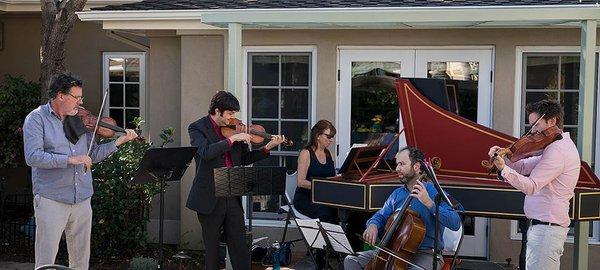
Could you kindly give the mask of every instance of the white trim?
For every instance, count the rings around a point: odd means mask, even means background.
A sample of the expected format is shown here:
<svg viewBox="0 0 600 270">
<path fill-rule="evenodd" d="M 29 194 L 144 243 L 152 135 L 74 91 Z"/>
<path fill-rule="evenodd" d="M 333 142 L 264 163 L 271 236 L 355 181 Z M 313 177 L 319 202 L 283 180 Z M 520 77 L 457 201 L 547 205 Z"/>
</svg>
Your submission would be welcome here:
<svg viewBox="0 0 600 270">
<path fill-rule="evenodd" d="M 520 137 L 520 123 L 522 115 L 521 116 L 522 111 L 521 106 L 522 96 L 523 54 L 528 53 L 580 53 L 580 46 L 516 46 L 515 61 L 514 99 L 513 124 L 513 136 Z M 600 52 L 600 46 L 596 46 L 596 53 Z M 596 124 L 600 124 L 599 120 Z"/>
<path fill-rule="evenodd" d="M 442 7 L 402 7 L 324 8 L 230 9 L 221 9 L 207 10 L 203 9 L 187 10 L 128 10 L 88 11 L 76 13 L 82 21 L 113 20 L 143 20 L 200 19 L 204 22 L 211 24 L 227 23 L 231 22 L 252 24 L 258 22 L 265 23 L 269 22 L 276 23 L 292 22 L 297 23 L 354 23 L 417 22 L 478 22 L 472 26 L 484 25 L 489 22 L 517 22 L 530 21 L 562 23 L 590 19 L 600 19 L 599 5 L 590 5 L 492 6 Z"/>
<path fill-rule="evenodd" d="M 312 45 L 302 46 L 291 45 L 289 46 L 283 45 L 281 46 L 243 46 L 242 50 L 243 52 L 243 75 L 242 79 L 243 89 L 243 100 L 239 101 L 245 105 L 241 105 L 241 120 L 247 121 L 248 113 L 247 108 L 248 96 L 247 98 L 248 90 L 248 80 L 247 76 L 248 66 L 248 53 L 262 52 L 269 53 L 290 52 L 311 53 L 311 117 L 309 120 L 309 126 L 316 124 L 316 116 L 317 72 L 317 46 Z"/>
<path fill-rule="evenodd" d="M 259 227 L 280 228 L 284 228 L 285 226 L 285 220 L 260 219 L 253 217 L 252 224 L 253 228 Z M 290 221 L 290 225 L 289 223 L 288 228 L 296 228 L 296 224 L 291 220 Z M 245 215 L 245 225 L 249 225 L 249 221 Z"/>
<path fill-rule="evenodd" d="M 317 46 L 313 45 L 301 46 L 303 45 L 283 45 L 281 46 L 242 46 L 242 97 L 240 101 L 240 118 L 243 122 L 247 122 L 249 114 L 247 105 L 249 101 L 248 94 L 249 91 L 248 86 L 248 65 L 249 67 L 248 58 L 250 53 L 258 53 L 262 52 L 267 53 L 311 53 L 311 59 L 310 66 L 311 72 L 311 85 L 310 90 L 311 102 L 310 107 L 311 107 L 309 123 L 309 128 L 316 123 L 316 119 L 317 69 Z M 285 227 L 285 221 L 278 220 L 260 219 L 253 216 L 252 223 L 253 227 Z M 247 197 L 243 195 L 242 202 L 246 225 L 248 225 L 248 219 L 246 213 L 247 201 Z"/>
<path fill-rule="evenodd" d="M 523 73 L 523 55 L 527 53 L 580 53 L 580 46 L 516 46 L 515 61 L 514 102 L 513 127 L 513 136 L 520 137 L 520 132 L 522 112 L 523 111 L 522 106 L 523 91 L 522 87 Z M 596 222 L 592 222 L 593 230 L 593 236 L 589 238 L 589 244 L 600 245 L 600 222 Z M 513 220 L 511 223 L 511 232 L 510 239 L 515 240 L 521 240 L 521 234 L 517 232 L 518 222 Z M 596 137 L 595 156 L 594 158 L 596 162 L 600 157 L 600 138 Z M 600 120 L 597 114 L 596 117 L 596 131 L 600 126 Z M 569 236 L 566 241 L 568 243 L 574 243 L 574 236 Z M 600 174 L 600 166 L 596 166 L 595 174 Z M 600 52 L 600 46 L 597 46 L 595 50 L 596 54 Z M 600 114 L 600 102 L 596 102 L 596 105 Z M 597 64 L 598 73 L 600 76 L 600 63 Z M 597 93 L 600 94 L 600 83 L 597 87 Z"/>
<path fill-rule="evenodd" d="M 413 50 L 494 50 L 496 46 L 492 45 L 460 45 L 438 46 L 386 46 L 368 45 L 360 46 L 344 45 L 340 45 L 342 46 L 337 46 L 338 50 L 399 50 L 406 50 L 404 49 Z"/>
<path fill-rule="evenodd" d="M 109 67 L 108 58 L 113 57 L 136 58 L 140 58 L 140 75 L 139 88 L 140 116 L 143 120 L 142 128 L 144 137 L 149 137 L 149 132 L 150 124 L 147 118 L 148 114 L 146 113 L 148 105 L 147 103 L 149 99 L 147 97 L 148 93 L 146 90 L 146 52 L 102 52 L 102 86 L 102 95 L 105 90 L 109 88 Z M 103 114 L 108 115 L 109 109 L 109 101 L 111 97 L 107 96 L 107 102 L 104 109 Z"/>
</svg>

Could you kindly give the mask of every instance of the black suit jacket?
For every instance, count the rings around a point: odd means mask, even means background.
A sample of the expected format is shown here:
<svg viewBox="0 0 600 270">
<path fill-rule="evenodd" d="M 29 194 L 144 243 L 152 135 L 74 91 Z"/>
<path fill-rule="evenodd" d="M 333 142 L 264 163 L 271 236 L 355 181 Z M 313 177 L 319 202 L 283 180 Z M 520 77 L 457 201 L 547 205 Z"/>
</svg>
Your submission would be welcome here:
<svg viewBox="0 0 600 270">
<path fill-rule="evenodd" d="M 244 165 L 248 165 L 265 158 L 270 155 L 261 149 L 250 151 L 247 144 L 239 142 L 235 142 L 230 146 L 226 139 L 221 140 L 213 128 L 210 118 L 210 116 L 206 116 L 189 125 L 188 130 L 192 146 L 199 147 L 194 158 L 196 166 L 196 173 L 188 198 L 186 206 L 190 209 L 196 211 L 201 214 L 210 214 L 214 209 L 216 204 L 214 175 L 213 168 L 225 167 L 224 154 L 229 151 L 234 166 Z M 241 199 L 239 196 L 238 199 L 241 206 Z"/>
</svg>

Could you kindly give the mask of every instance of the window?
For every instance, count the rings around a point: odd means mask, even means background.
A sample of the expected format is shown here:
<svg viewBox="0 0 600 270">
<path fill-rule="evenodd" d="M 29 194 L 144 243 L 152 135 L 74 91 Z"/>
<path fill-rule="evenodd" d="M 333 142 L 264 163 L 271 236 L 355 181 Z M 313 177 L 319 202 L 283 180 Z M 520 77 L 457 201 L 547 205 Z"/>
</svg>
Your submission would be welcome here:
<svg viewBox="0 0 600 270">
<path fill-rule="evenodd" d="M 524 134 L 530 127 L 524 108 L 529 103 L 545 99 L 549 99 L 558 100 L 563 105 L 565 114 L 564 121 L 564 131 L 569 133 L 573 141 L 578 145 L 577 137 L 579 101 L 579 84 L 580 58 L 577 47 L 571 51 L 559 52 L 524 52 L 522 55 L 522 64 L 521 97 L 520 108 L 521 112 L 520 125 L 520 134 Z M 591 243 L 600 243 L 600 222 L 591 222 L 589 235 Z M 511 238 L 516 239 L 520 239 L 520 231 L 516 221 L 513 221 L 511 227 Z M 574 231 L 574 227 L 570 228 L 568 241 L 573 241 Z M 596 67 L 598 67 L 598 54 L 596 54 Z M 598 89 L 597 77 L 595 89 Z"/>
<path fill-rule="evenodd" d="M 104 89 L 108 89 L 108 95 L 105 106 L 105 112 L 112 118 L 116 120 L 118 126 L 125 128 L 136 128 L 133 122 L 134 118 L 139 117 L 145 118 L 145 53 L 104 53 L 103 75 Z"/>
<path fill-rule="evenodd" d="M 250 52 L 248 56 L 248 123 L 253 124 L 258 124 L 264 127 L 267 133 L 284 135 L 293 141 L 293 146 L 285 146 L 281 145 L 277 148 L 271 150 L 271 156 L 267 159 L 255 163 L 254 166 L 285 166 L 290 171 L 295 171 L 297 166 L 297 159 L 300 149 L 307 143 L 310 134 L 312 111 L 312 54 L 308 52 Z M 253 196 L 253 217 L 260 219 L 274 219 L 278 216 L 275 213 L 284 202 L 279 196 Z"/>
</svg>

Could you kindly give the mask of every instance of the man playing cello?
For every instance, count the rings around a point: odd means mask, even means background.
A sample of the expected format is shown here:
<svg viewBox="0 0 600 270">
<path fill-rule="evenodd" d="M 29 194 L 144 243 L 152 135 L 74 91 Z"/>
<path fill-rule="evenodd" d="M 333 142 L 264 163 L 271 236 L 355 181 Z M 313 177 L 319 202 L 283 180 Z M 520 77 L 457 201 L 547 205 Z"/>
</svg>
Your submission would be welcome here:
<svg viewBox="0 0 600 270">
<path fill-rule="evenodd" d="M 433 262 L 433 254 L 435 227 L 435 206 L 434 199 L 437 194 L 436 190 L 432 183 L 428 182 L 421 182 L 419 179 L 422 172 L 421 165 L 425 155 L 419 150 L 412 147 L 405 147 L 396 154 L 396 171 L 401 180 L 405 183 L 404 187 L 397 188 L 389 197 L 382 208 L 374 214 L 372 218 L 367 221 L 367 229 L 363 232 L 363 237 L 369 244 L 374 245 L 379 235 L 383 235 L 385 226 L 387 220 L 403 203 L 410 196 L 418 200 L 412 200 L 409 208 L 418 214 L 424 223 L 426 228 L 425 236 L 419 247 L 419 249 L 412 259 L 412 262 L 426 269 L 431 269 Z M 445 203 L 441 203 L 439 207 L 439 219 L 440 223 L 443 227 L 439 234 L 438 243 L 438 247 L 443 247 L 443 240 L 441 236 L 443 231 L 444 226 L 456 232 L 460 227 L 461 221 L 458 214 L 452 207 Z M 376 252 L 373 250 L 359 253 L 359 256 L 347 256 L 344 261 L 344 269 L 349 270 L 364 269 L 367 265 L 374 257 Z M 441 269 L 442 263 L 438 262 L 438 269 Z M 411 266 L 407 269 L 417 269 Z M 441 259 L 439 255 L 436 258 Z"/>
<path fill-rule="evenodd" d="M 574 191 L 580 172 L 580 158 L 577 149 L 568 132 L 561 134 L 562 138 L 554 141 L 544 148 L 541 155 L 519 160 L 513 164 L 509 159 L 494 157 L 501 148 L 497 146 L 491 147 L 488 154 L 494 159 L 494 164 L 498 170 L 499 178 L 509 183 L 514 187 L 526 194 L 524 204 L 524 211 L 527 218 L 532 221 L 527 233 L 528 237 L 526 253 L 526 269 L 560 269 L 560 259 L 569 228 L 570 220 L 568 212 L 570 199 L 574 196 Z M 526 109 L 529 121 L 532 125 L 531 130 L 532 134 L 544 131 L 555 126 L 562 131 L 563 127 L 563 109 L 557 101 L 543 100 L 538 102 L 527 104 Z"/>
</svg>

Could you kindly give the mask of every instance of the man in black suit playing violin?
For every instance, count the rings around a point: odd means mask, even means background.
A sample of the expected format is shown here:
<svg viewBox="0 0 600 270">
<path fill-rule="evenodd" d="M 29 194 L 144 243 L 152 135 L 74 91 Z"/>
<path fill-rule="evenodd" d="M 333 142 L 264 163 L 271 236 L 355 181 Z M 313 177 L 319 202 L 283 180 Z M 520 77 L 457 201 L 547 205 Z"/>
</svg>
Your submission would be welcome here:
<svg viewBox="0 0 600 270">
<path fill-rule="evenodd" d="M 269 151 L 280 144 L 285 140 L 284 136 L 276 135 L 261 149 L 249 150 L 251 135 L 247 133 L 238 133 L 228 137 L 222 136 L 221 127 L 226 126 L 240 109 L 239 102 L 233 94 L 225 91 L 219 91 L 212 98 L 208 115 L 189 125 L 188 130 L 192 146 L 199 147 L 195 156 L 196 174 L 187 201 L 187 208 L 196 211 L 202 227 L 202 232 L 205 249 L 205 269 L 212 270 L 219 269 L 219 260 L 218 253 L 221 230 L 223 230 L 225 238 L 230 254 L 236 254 L 230 258 L 234 270 L 250 269 L 250 251 L 245 242 L 245 229 L 244 214 L 240 197 L 227 198 L 223 197 L 215 198 L 215 187 L 213 169 L 220 167 L 229 167 L 252 164 L 269 156 Z"/>
</svg>

